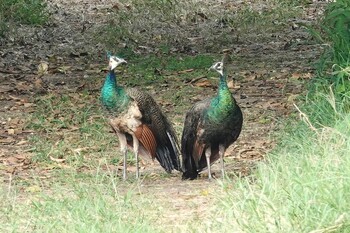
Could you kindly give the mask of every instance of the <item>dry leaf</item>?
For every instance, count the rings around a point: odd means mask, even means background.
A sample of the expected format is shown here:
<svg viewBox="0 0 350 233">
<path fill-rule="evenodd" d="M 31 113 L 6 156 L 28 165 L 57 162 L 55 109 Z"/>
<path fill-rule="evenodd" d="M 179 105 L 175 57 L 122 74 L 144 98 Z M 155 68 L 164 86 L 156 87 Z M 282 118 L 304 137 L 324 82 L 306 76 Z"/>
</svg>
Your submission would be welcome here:
<svg viewBox="0 0 350 233">
<path fill-rule="evenodd" d="M 18 159 L 16 157 L 12 156 L 10 157 L 8 157 L 4 163 L 6 165 L 14 165 L 18 164 Z"/>
<path fill-rule="evenodd" d="M 15 142 L 15 139 L 11 137 L 6 137 L 8 138 L 0 139 L 0 143 L 9 144 Z"/>
<path fill-rule="evenodd" d="M 0 93 L 3 93 L 14 90 L 14 88 L 13 88 L 9 85 L 4 85 L 0 86 Z"/>
<path fill-rule="evenodd" d="M 48 73 L 48 63 L 46 62 L 41 62 L 38 66 L 38 72 L 37 70 L 38 75 L 43 75 Z"/>
<path fill-rule="evenodd" d="M 212 83 L 211 82 L 207 80 L 203 80 L 203 81 L 196 82 L 194 85 L 198 87 L 212 87 Z"/>
<path fill-rule="evenodd" d="M 24 107 L 28 108 L 29 107 L 33 106 L 35 104 L 31 103 L 24 103 Z"/>
<path fill-rule="evenodd" d="M 13 129 L 8 129 L 8 134 L 10 135 L 14 135 L 15 134 L 15 130 Z"/>
<path fill-rule="evenodd" d="M 229 89 L 239 89 L 240 87 L 240 85 L 236 85 L 236 83 L 232 80 L 230 80 L 227 84 Z"/>
<path fill-rule="evenodd" d="M 65 161 L 67 159 L 61 159 L 55 158 L 51 156 L 50 155 L 50 159 L 55 162 L 61 163 Z"/>
</svg>

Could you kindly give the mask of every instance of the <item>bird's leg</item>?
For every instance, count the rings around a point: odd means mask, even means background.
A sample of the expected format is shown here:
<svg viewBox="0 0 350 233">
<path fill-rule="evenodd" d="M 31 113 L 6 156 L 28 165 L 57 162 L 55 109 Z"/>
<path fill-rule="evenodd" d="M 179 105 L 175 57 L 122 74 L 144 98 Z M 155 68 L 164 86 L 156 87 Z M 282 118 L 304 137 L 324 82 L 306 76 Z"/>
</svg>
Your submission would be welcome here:
<svg viewBox="0 0 350 233">
<path fill-rule="evenodd" d="M 221 144 L 219 146 L 219 153 L 221 165 L 222 177 L 223 179 L 224 177 L 225 173 L 224 169 L 225 171 L 224 166 L 224 160 L 225 146 Z"/>
<path fill-rule="evenodd" d="M 205 152 L 206 159 L 207 163 L 208 171 L 208 179 L 210 180 L 212 179 L 211 170 L 210 160 L 211 154 L 211 147 L 208 147 Z"/>
<path fill-rule="evenodd" d="M 133 135 L 133 146 L 136 162 L 136 179 L 140 178 L 139 177 L 139 162 L 138 158 L 139 150 L 139 141 L 135 135 Z"/>
<path fill-rule="evenodd" d="M 117 135 L 119 139 L 120 144 L 120 148 L 121 152 L 123 155 L 123 180 L 126 180 L 127 164 L 127 144 L 126 135 L 122 133 L 118 132 L 117 131 Z"/>
</svg>

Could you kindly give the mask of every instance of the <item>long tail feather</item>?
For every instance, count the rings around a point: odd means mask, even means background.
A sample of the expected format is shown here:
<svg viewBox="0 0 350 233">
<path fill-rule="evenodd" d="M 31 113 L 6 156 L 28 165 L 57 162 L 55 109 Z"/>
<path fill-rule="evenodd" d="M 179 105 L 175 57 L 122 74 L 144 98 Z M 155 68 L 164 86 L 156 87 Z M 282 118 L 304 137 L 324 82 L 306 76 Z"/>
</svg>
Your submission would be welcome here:
<svg viewBox="0 0 350 233">
<path fill-rule="evenodd" d="M 180 170 L 179 157 L 178 148 L 177 150 L 176 144 L 169 133 L 167 132 L 168 139 L 169 139 L 167 143 L 162 145 L 159 145 L 157 148 L 156 155 L 157 159 L 163 168 L 169 173 L 173 170 L 176 169 L 176 170 Z"/>
</svg>

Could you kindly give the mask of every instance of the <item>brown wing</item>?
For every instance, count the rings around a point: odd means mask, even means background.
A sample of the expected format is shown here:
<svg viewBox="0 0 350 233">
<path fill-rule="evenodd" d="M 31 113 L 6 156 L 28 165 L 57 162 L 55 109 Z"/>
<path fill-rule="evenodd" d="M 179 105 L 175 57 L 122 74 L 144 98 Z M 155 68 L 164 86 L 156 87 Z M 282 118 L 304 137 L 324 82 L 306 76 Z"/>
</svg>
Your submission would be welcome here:
<svg viewBox="0 0 350 233">
<path fill-rule="evenodd" d="M 135 135 L 138 139 L 142 145 L 150 154 L 153 160 L 156 156 L 156 153 L 157 143 L 155 138 L 152 132 L 147 125 L 142 124 L 136 129 L 135 134 Z"/>
<path fill-rule="evenodd" d="M 153 135 L 156 143 L 152 144 L 156 147 L 151 150 L 155 150 L 155 156 L 161 165 L 167 172 L 171 172 L 173 169 L 180 170 L 179 154 L 178 147 L 178 143 L 175 132 L 172 126 L 155 101 L 150 95 L 135 88 L 132 88 L 127 90 L 128 95 L 135 101 L 142 115 L 141 121 L 143 125 L 146 125 Z"/>
<path fill-rule="evenodd" d="M 194 145 L 193 144 L 193 149 L 192 156 L 195 162 L 197 169 L 198 167 L 198 163 L 200 160 L 203 154 L 205 146 L 205 144 L 201 143 L 198 142 L 198 139 L 196 139 Z"/>
</svg>

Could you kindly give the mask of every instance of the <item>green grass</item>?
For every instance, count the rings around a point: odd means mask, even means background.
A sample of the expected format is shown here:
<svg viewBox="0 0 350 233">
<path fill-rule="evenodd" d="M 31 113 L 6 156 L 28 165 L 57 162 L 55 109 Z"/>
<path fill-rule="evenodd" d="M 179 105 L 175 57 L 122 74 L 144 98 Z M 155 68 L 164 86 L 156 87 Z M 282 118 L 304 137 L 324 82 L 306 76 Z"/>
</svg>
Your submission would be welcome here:
<svg viewBox="0 0 350 233">
<path fill-rule="evenodd" d="M 47 181 L 38 179 L 38 185 L 32 185 L 25 188 L 25 193 L 19 192 L 18 187 L 11 184 L 7 187 L 0 189 L 0 207 L 1 211 L 0 220 L 0 231 L 3 232 L 160 232 L 156 225 L 157 219 L 152 219 L 158 215 L 156 213 L 150 216 L 145 212 L 140 211 L 140 209 L 151 209 L 151 200 L 139 196 L 136 192 L 138 184 L 132 185 L 128 185 L 127 190 L 123 191 L 118 186 L 126 184 L 119 183 L 111 174 L 105 173 L 100 173 L 90 176 L 78 174 L 75 172 L 70 173 L 66 171 L 62 174 L 55 174 L 55 182 L 48 191 L 43 184 Z"/>
<path fill-rule="evenodd" d="M 324 53 L 319 62 L 318 69 L 318 76 L 322 77 L 328 75 L 325 75 L 327 71 L 334 69 L 337 71 L 341 70 L 342 67 L 347 67 L 350 63 L 350 30 L 349 32 L 350 24 L 350 3 L 346 0 L 340 0 L 329 3 L 326 7 L 325 12 L 319 24 L 312 27 L 306 25 L 310 32 L 316 40 L 323 44 L 327 45 L 325 48 Z M 335 67 L 332 65 L 336 64 Z"/>
<path fill-rule="evenodd" d="M 37 132 L 36 136 L 32 136 L 31 140 L 34 146 L 32 150 L 36 154 L 32 159 L 36 162 L 40 162 L 49 161 L 50 157 L 61 159 L 66 159 L 71 162 L 79 162 L 81 157 L 88 153 L 99 153 L 104 152 L 108 144 L 115 142 L 113 137 L 111 137 L 106 128 L 106 122 L 99 106 L 98 99 L 88 94 L 79 94 L 62 94 L 61 95 L 53 94 L 42 97 L 38 97 L 36 103 L 38 107 L 36 112 L 32 115 L 32 119 L 28 121 L 27 128 Z"/>
<path fill-rule="evenodd" d="M 300 101 L 299 107 L 282 132 L 278 132 L 280 142 L 273 152 L 268 155 L 265 162 L 260 163 L 250 176 L 236 181 L 227 180 L 222 183 L 222 188 L 224 192 L 217 195 L 218 204 L 215 215 L 222 216 L 221 226 L 226 233 L 235 228 L 238 232 L 318 232 L 350 232 L 350 226 L 350 181 L 350 116 L 349 53 L 348 26 L 349 22 L 348 1 L 337 1 L 328 5 L 322 26 L 326 33 L 325 41 L 330 42 L 330 56 L 323 57 L 318 70 L 319 74 L 309 85 L 308 95 Z M 330 70 L 330 63 L 332 67 L 332 72 L 325 72 Z"/>
<path fill-rule="evenodd" d="M 42 25 L 47 22 L 48 18 L 48 14 L 46 10 L 46 5 L 44 1 L 40 0 L 2 0 L 0 3 L 0 37 L 3 37 L 8 30 L 10 26 L 14 24 Z"/>
<path fill-rule="evenodd" d="M 308 95 L 300 101 L 295 117 L 291 119 L 282 132 L 278 132 L 280 141 L 278 146 L 267 156 L 266 161 L 258 165 L 255 172 L 247 178 L 239 179 L 233 184 L 231 179 L 223 182 L 222 187 L 224 192 L 217 195 L 219 216 L 223 216 L 222 225 L 226 232 L 233 228 L 243 232 L 350 232 L 350 207 L 349 203 L 350 183 L 350 109 L 349 80 L 350 76 L 348 58 L 344 60 L 344 54 L 348 55 L 349 41 L 345 39 L 348 33 L 343 30 L 348 14 L 338 14 L 343 11 L 345 1 L 339 1 L 330 4 L 325 15 L 326 22 L 323 26 L 329 34 L 327 39 L 331 42 L 332 56 L 326 57 L 319 69 L 319 76 L 310 82 Z M 328 64 L 332 64 L 332 72 L 324 72 L 330 68 Z"/>
<path fill-rule="evenodd" d="M 349 195 L 350 189 L 350 159 L 349 155 L 350 147 L 350 113 L 338 112 L 336 119 L 332 116 L 336 114 L 330 104 L 325 112 L 326 108 L 305 112 L 311 124 L 302 121 L 293 125 L 293 130 L 289 130 L 282 140 L 281 144 L 268 157 L 266 162 L 260 164 L 250 177 L 233 181 L 227 180 L 222 185 L 224 192 L 218 195 L 218 205 L 217 210 L 223 217 L 223 227 L 228 232 L 231 227 L 244 232 L 310 232 L 314 230 L 321 230 L 316 232 L 348 232 L 350 228 L 350 199 Z M 328 127 L 322 127 L 317 124 L 318 120 L 324 120 L 319 118 L 319 110 L 334 122 L 328 122 Z M 335 96 L 325 95 L 323 100 L 327 102 Z M 310 102 L 305 105 L 317 106 L 319 102 Z M 350 99 L 346 99 L 346 103 L 350 104 Z M 313 115 L 314 111 L 318 113 Z"/>
</svg>

